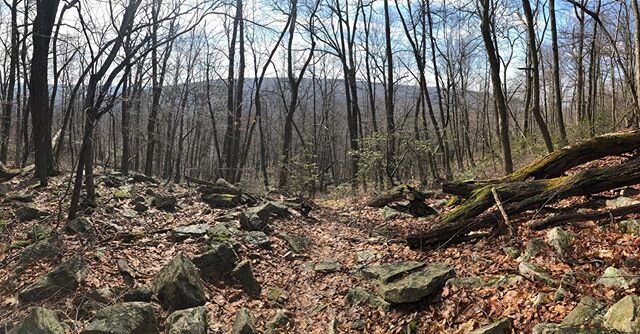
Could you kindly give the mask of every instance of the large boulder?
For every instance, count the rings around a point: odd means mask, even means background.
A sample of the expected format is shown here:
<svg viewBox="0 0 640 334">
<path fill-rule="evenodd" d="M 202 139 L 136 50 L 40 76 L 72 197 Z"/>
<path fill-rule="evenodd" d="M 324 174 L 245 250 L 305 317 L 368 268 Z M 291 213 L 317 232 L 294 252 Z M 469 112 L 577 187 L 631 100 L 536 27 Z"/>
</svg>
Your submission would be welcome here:
<svg viewBox="0 0 640 334">
<path fill-rule="evenodd" d="M 444 264 L 431 264 L 421 271 L 415 272 L 397 280 L 389 283 L 383 282 L 379 285 L 379 293 L 388 303 L 396 304 L 416 302 L 424 298 L 432 295 L 439 291 L 448 279 L 455 275 L 454 270 Z"/>
<path fill-rule="evenodd" d="M 63 290 L 71 291 L 77 289 L 86 277 L 88 269 L 86 263 L 82 257 L 78 255 L 74 255 L 66 261 L 61 264 L 45 276 L 39 279 L 19 292 L 18 296 L 21 301 L 28 302 L 40 301 L 49 297 L 56 292 Z"/>
<path fill-rule="evenodd" d="M 202 306 L 198 307 L 175 311 L 168 316 L 166 321 L 167 325 L 167 334 L 206 334 L 208 326 L 207 323 L 207 318 L 206 309 Z"/>
<path fill-rule="evenodd" d="M 203 285 L 203 283 L 196 267 L 184 254 L 180 253 L 161 269 L 154 281 L 154 292 L 157 293 L 160 304 L 167 310 L 179 310 L 204 305 L 206 301 Z"/>
<path fill-rule="evenodd" d="M 484 326 L 469 333 L 470 334 L 511 334 L 512 320 L 509 318 L 505 318 L 496 321 L 488 325 Z"/>
<path fill-rule="evenodd" d="M 233 248 L 229 243 L 222 242 L 212 244 L 212 249 L 193 258 L 193 262 L 205 277 L 221 280 L 233 270 L 239 260 L 238 256 Z"/>
<path fill-rule="evenodd" d="M 617 302 L 609 309 L 605 315 L 604 326 L 609 329 L 624 333 L 630 333 L 635 334 L 640 333 L 640 297 L 636 295 L 628 295 Z"/>
<path fill-rule="evenodd" d="M 605 269 L 603 274 L 596 282 L 596 284 L 611 288 L 628 289 L 634 286 L 638 283 L 638 278 L 620 269 L 613 267 L 609 267 Z"/>
<path fill-rule="evenodd" d="M 232 271 L 232 275 L 236 281 L 240 283 L 245 291 L 249 294 L 254 295 L 260 295 L 261 287 L 259 283 L 254 276 L 251 266 L 249 261 L 241 261 Z"/>
<path fill-rule="evenodd" d="M 81 333 L 84 334 L 154 334 L 159 333 L 157 320 L 152 307 L 150 303 L 136 302 L 125 302 L 103 308 L 97 312 L 93 320 Z"/>
<path fill-rule="evenodd" d="M 8 333 L 12 334 L 64 334 L 65 332 L 64 328 L 58 319 L 57 315 L 51 310 L 41 307 L 34 307 L 27 317 L 20 322 L 17 326 Z"/>
<path fill-rule="evenodd" d="M 232 329 L 232 334 L 256 334 L 257 332 L 255 325 L 255 322 L 253 318 L 248 309 L 243 307 L 236 313 L 236 317 Z"/>
</svg>

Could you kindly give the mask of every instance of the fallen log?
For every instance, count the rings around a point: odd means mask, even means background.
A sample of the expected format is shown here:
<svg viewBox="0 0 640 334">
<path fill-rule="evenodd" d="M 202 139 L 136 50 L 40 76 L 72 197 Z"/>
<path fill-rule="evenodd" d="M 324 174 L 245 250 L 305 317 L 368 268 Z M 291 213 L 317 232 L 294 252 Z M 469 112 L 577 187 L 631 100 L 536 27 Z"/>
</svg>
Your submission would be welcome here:
<svg viewBox="0 0 640 334">
<path fill-rule="evenodd" d="M 580 212 L 552 215 L 543 219 L 537 220 L 528 225 L 529 228 L 535 230 L 540 230 L 551 227 L 558 226 L 573 222 L 594 221 L 595 220 L 624 217 L 630 214 L 640 213 L 640 204 L 635 204 L 627 206 L 611 209 L 598 211 Z"/>
<path fill-rule="evenodd" d="M 380 208 L 386 206 L 392 202 L 405 201 L 423 201 L 430 196 L 429 194 L 421 191 L 415 187 L 408 185 L 399 185 L 371 198 L 366 204 L 367 206 Z"/>
<path fill-rule="evenodd" d="M 640 159 L 631 159 L 619 165 L 585 170 L 573 176 L 564 176 L 551 179 L 524 181 L 485 186 L 473 191 L 470 197 L 462 204 L 445 215 L 427 229 L 407 236 L 407 241 L 410 246 L 416 248 L 430 248 L 453 242 L 471 232 L 495 226 L 500 216 L 495 209 L 487 212 L 495 203 L 492 188 L 498 193 L 503 203 L 504 211 L 510 216 L 531 209 L 536 209 L 562 199 L 574 196 L 582 196 L 640 183 Z"/>
<path fill-rule="evenodd" d="M 473 191 L 488 185 L 493 185 L 502 183 L 517 182 L 533 179 L 547 179 L 562 176 L 567 170 L 590 161 L 631 152 L 640 148 L 640 130 L 635 130 L 601 135 L 571 146 L 567 146 L 555 151 L 532 163 L 504 177 L 490 180 L 468 181 L 441 184 L 443 192 L 454 195 L 465 197 L 469 197 Z"/>
<path fill-rule="evenodd" d="M 1 162 L 0 163 L 0 182 L 8 181 L 9 180 L 19 175 L 25 174 L 34 170 L 35 169 L 35 165 L 30 165 L 23 168 L 12 169 L 8 168 Z"/>
</svg>

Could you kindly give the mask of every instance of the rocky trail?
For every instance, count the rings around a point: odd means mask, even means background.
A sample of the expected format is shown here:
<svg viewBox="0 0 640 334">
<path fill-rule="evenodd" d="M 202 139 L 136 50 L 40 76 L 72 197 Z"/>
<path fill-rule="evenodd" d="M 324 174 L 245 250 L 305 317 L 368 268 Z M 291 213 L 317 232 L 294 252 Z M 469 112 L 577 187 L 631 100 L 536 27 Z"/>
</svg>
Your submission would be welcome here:
<svg viewBox="0 0 640 334">
<path fill-rule="evenodd" d="M 98 207 L 85 209 L 84 215 L 65 224 L 63 217 L 67 179 L 57 177 L 46 190 L 33 187 L 28 179 L 17 178 L 1 186 L 0 214 L 0 333 L 472 333 L 640 333 L 640 297 L 636 296 L 640 266 L 640 222 L 631 217 L 578 223 L 537 231 L 522 225 L 517 236 L 492 237 L 429 250 L 409 249 L 403 236 L 432 222 L 429 217 L 416 218 L 400 209 L 410 203 L 394 198 L 396 204 L 379 208 L 367 206 L 367 198 L 321 199 L 310 202 L 274 194 L 265 197 L 248 194 L 224 182 L 191 186 L 163 185 L 138 175 L 106 174 L 100 177 Z M 547 210 L 594 205 L 611 208 L 638 203 L 639 192 L 632 187 L 599 193 L 597 198 L 574 198 L 561 201 Z M 446 212 L 448 198 L 441 194 L 420 201 L 439 212 Z M 516 223 L 532 221 L 548 212 L 532 211 L 512 218 Z"/>
</svg>

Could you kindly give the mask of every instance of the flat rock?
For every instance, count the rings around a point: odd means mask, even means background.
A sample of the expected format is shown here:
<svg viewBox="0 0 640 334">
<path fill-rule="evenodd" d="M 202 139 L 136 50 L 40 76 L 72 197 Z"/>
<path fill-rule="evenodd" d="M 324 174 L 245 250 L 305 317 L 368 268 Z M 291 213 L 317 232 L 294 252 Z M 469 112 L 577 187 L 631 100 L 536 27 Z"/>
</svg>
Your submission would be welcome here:
<svg viewBox="0 0 640 334">
<path fill-rule="evenodd" d="M 34 307 L 31 311 L 17 326 L 17 327 L 10 331 L 11 334 L 64 334 L 65 332 L 64 328 L 58 319 L 57 315 L 51 310 L 41 307 Z"/>
<path fill-rule="evenodd" d="M 589 296 L 584 296 L 576 306 L 564 319 L 561 324 L 568 326 L 577 326 L 581 325 L 598 326 L 602 324 L 606 310 L 606 305 Z"/>
<path fill-rule="evenodd" d="M 522 276 L 535 281 L 542 282 L 551 286 L 557 285 L 557 281 L 552 278 L 549 274 L 543 267 L 530 263 L 525 262 L 521 262 L 518 267 L 519 272 Z"/>
<path fill-rule="evenodd" d="M 606 200 L 606 203 L 605 201 L 607 207 L 616 208 L 638 204 L 640 204 L 640 201 L 631 198 L 629 197 L 621 196 L 614 199 Z"/>
<path fill-rule="evenodd" d="M 390 220 L 407 218 L 411 218 L 413 217 L 411 214 L 399 211 L 388 206 L 383 207 L 383 216 L 384 220 Z"/>
<path fill-rule="evenodd" d="M 254 334 L 258 333 L 255 326 L 255 321 L 250 313 L 249 309 L 242 307 L 236 314 L 235 320 L 232 329 L 232 334 Z"/>
<path fill-rule="evenodd" d="M 628 289 L 637 284 L 638 282 L 638 278 L 620 269 L 613 267 L 609 267 L 605 269 L 603 274 L 596 282 L 596 284 L 611 288 Z"/>
<path fill-rule="evenodd" d="M 267 234 L 261 231 L 250 231 L 245 234 L 244 240 L 249 244 L 256 247 L 266 249 L 270 249 L 272 245 L 272 241 L 270 239 Z"/>
<path fill-rule="evenodd" d="M 512 320 L 508 318 L 504 318 L 496 321 L 491 324 L 484 326 L 469 333 L 470 334 L 511 334 Z"/>
<path fill-rule="evenodd" d="M 391 308 L 391 304 L 387 302 L 383 299 L 379 297 L 374 295 L 370 292 L 364 288 L 360 287 L 355 287 L 350 289 L 346 296 L 346 300 L 349 305 L 360 305 L 367 304 L 371 307 L 375 309 L 379 309 L 387 311 Z"/>
<path fill-rule="evenodd" d="M 196 238 L 201 237 L 207 234 L 210 228 L 210 225 L 206 223 L 201 223 L 199 224 L 195 224 L 179 226 L 172 228 L 171 232 L 174 239 L 178 240 L 182 240 L 190 238 Z"/>
<path fill-rule="evenodd" d="M 261 291 L 261 287 L 259 283 L 255 278 L 251 267 L 250 262 L 245 260 L 239 263 L 232 271 L 232 275 L 236 281 L 237 281 L 242 285 L 244 290 L 249 294 L 254 295 L 259 295 Z"/>
<path fill-rule="evenodd" d="M 640 298 L 636 295 L 628 295 L 617 302 L 605 313 L 604 326 L 609 329 L 615 330 L 624 333 L 640 333 Z"/>
<path fill-rule="evenodd" d="M 392 264 L 374 265 L 368 266 L 361 269 L 361 272 L 364 277 L 370 279 L 378 279 L 383 282 L 387 282 L 398 276 L 408 272 L 413 271 L 425 266 L 425 262 L 407 261 L 406 262 L 390 263 Z"/>
<path fill-rule="evenodd" d="M 222 209 L 227 208 L 233 208 L 239 206 L 241 203 L 241 195 L 234 194 L 212 193 L 207 194 L 203 194 L 201 197 L 202 201 L 208 204 L 210 207 Z"/>
<path fill-rule="evenodd" d="M 175 311 L 168 316 L 166 321 L 167 325 L 167 334 L 206 334 L 208 329 L 206 309 L 202 306 L 198 307 Z"/>
<path fill-rule="evenodd" d="M 311 242 L 307 237 L 301 236 L 285 233 L 280 233 L 281 237 L 286 241 L 290 249 L 296 253 L 301 254 L 299 253 L 304 253 L 311 244 Z"/>
<path fill-rule="evenodd" d="M 67 222 L 64 226 L 64 231 L 71 234 L 84 233 L 88 233 L 93 231 L 93 225 L 90 219 L 86 217 L 78 217 Z"/>
<path fill-rule="evenodd" d="M 236 264 L 239 260 L 238 256 L 232 246 L 226 242 L 220 242 L 212 244 L 212 249 L 193 258 L 194 265 L 199 269 L 203 276 L 219 280 L 224 278 L 227 275 L 235 268 Z"/>
<path fill-rule="evenodd" d="M 338 261 L 337 261 L 333 259 L 328 258 L 324 259 L 320 262 L 315 264 L 314 269 L 316 272 L 325 273 L 331 273 L 340 270 L 342 266 L 341 265 Z"/>
<path fill-rule="evenodd" d="M 431 264 L 421 271 L 415 272 L 397 280 L 389 283 L 382 282 L 379 286 L 379 292 L 383 299 L 390 303 L 396 304 L 416 302 L 435 293 L 440 290 L 445 283 L 447 279 L 455 275 L 455 273 L 453 269 L 443 264 Z"/>
<path fill-rule="evenodd" d="M 61 243 L 59 239 L 52 236 L 43 240 L 38 241 L 30 245 L 23 249 L 20 255 L 20 263 L 23 265 L 27 265 L 38 261 L 42 259 L 49 258 L 55 258 L 61 255 L 62 249 Z"/>
<path fill-rule="evenodd" d="M 61 290 L 66 290 L 71 291 L 77 289 L 84 280 L 88 270 L 86 263 L 82 257 L 78 255 L 74 255 L 66 261 L 61 264 L 45 276 L 39 279 L 19 292 L 18 296 L 20 300 L 26 302 L 39 301 L 48 298 L 53 294 Z"/>
<path fill-rule="evenodd" d="M 154 292 L 157 293 L 160 304 L 167 310 L 179 310 L 204 305 L 206 301 L 203 285 L 200 275 L 196 267 L 184 254 L 180 253 L 161 269 L 154 281 Z"/>
<path fill-rule="evenodd" d="M 125 302 L 106 307 L 98 311 L 92 322 L 80 333 L 85 334 L 154 334 L 159 333 L 158 328 L 158 323 L 151 304 L 140 302 Z"/>
</svg>

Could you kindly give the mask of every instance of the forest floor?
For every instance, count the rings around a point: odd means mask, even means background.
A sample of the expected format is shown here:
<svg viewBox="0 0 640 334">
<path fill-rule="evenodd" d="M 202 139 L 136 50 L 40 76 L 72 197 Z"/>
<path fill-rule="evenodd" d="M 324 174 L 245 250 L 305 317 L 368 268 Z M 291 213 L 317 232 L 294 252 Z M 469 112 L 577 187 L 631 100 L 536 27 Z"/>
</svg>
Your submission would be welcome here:
<svg viewBox="0 0 640 334">
<path fill-rule="evenodd" d="M 575 208 L 597 201 L 592 198 L 575 198 L 558 203 L 555 207 L 510 218 L 520 224 L 518 240 L 507 237 L 489 238 L 429 251 L 411 250 L 403 243 L 403 235 L 429 223 L 429 219 L 384 219 L 383 210 L 365 207 L 365 197 L 315 200 L 309 217 L 298 215 L 272 222 L 271 249 L 252 247 L 238 237 L 241 258 L 249 259 L 254 273 L 262 288 L 260 296 L 248 296 L 238 285 L 205 280 L 209 333 L 230 333 L 237 310 L 246 306 L 256 319 L 257 328 L 262 330 L 278 310 L 286 310 L 292 320 L 279 330 L 283 333 L 332 333 L 331 328 L 337 325 L 337 333 L 407 333 L 407 328 L 417 324 L 417 333 L 465 333 L 506 316 L 513 320 L 514 333 L 529 333 L 536 324 L 543 322 L 560 322 L 575 306 L 582 296 L 592 296 L 610 305 L 635 289 L 617 290 L 595 285 L 607 266 L 614 266 L 634 274 L 640 273 L 639 237 L 624 233 L 609 221 L 578 223 L 562 227 L 577 237 L 567 254 L 560 256 L 549 247 L 544 248 L 528 261 L 544 266 L 554 279 L 560 280 L 566 272 L 573 272 L 576 280 L 564 287 L 564 296 L 553 298 L 557 288 L 522 278 L 495 286 L 471 287 L 448 285 L 436 297 L 416 303 L 384 309 L 365 304 L 351 306 L 346 297 L 351 288 L 362 287 L 373 292 L 376 286 L 358 273 L 366 265 L 407 261 L 444 262 L 454 268 L 457 277 L 514 277 L 518 272 L 519 260 L 504 249 L 507 245 L 524 253 L 529 241 L 535 238 L 545 240 L 547 231 L 532 231 L 522 224 L 563 207 Z M 176 241 L 171 235 L 171 227 L 205 222 L 213 225 L 223 216 L 242 211 L 243 207 L 232 209 L 211 209 L 199 200 L 195 188 L 181 185 L 158 185 L 150 183 L 135 183 L 130 190 L 132 197 L 143 196 L 149 201 L 149 189 L 171 193 L 179 199 L 175 212 L 166 212 L 153 208 L 141 213 L 132 212 L 130 199 L 117 199 L 116 189 L 98 185 L 98 205 L 91 216 L 94 232 L 87 234 L 68 234 L 63 231 L 64 222 L 57 223 L 57 213 L 65 210 L 67 184 L 67 178 L 55 177 L 47 189 L 36 188 L 25 178 L 14 179 L 6 196 L 28 193 L 34 195 L 31 204 L 51 214 L 48 218 L 19 223 L 12 214 L 19 204 L 11 201 L 0 202 L 0 326 L 9 327 L 26 316 L 34 305 L 44 306 L 56 311 L 68 333 L 79 333 L 91 319 L 78 313 L 78 301 L 96 289 L 110 288 L 115 294 L 107 303 L 118 303 L 128 288 L 116 264 L 116 259 L 125 259 L 135 271 L 135 286 L 142 286 L 152 282 L 157 272 L 176 255 L 182 252 L 190 257 L 201 252 L 208 240 L 204 237 Z M 86 279 L 74 293 L 56 293 L 37 304 L 18 301 L 17 293 L 73 254 L 81 254 L 90 267 Z M 61 239 L 62 251 L 57 255 L 26 265 L 20 259 L 34 226 L 47 226 Z M 280 233 L 304 236 L 312 242 L 304 253 L 293 254 Z M 313 266 L 329 259 L 339 262 L 340 267 L 330 272 L 317 272 Z M 428 202 L 439 211 L 445 211 L 445 197 Z M 617 199 L 619 192 L 612 191 L 597 196 Z M 156 305 L 161 325 L 168 314 Z"/>
</svg>

